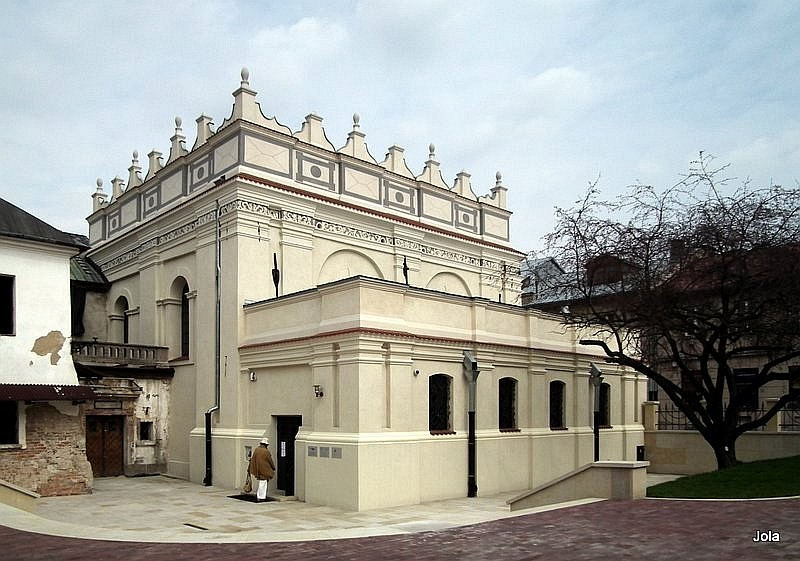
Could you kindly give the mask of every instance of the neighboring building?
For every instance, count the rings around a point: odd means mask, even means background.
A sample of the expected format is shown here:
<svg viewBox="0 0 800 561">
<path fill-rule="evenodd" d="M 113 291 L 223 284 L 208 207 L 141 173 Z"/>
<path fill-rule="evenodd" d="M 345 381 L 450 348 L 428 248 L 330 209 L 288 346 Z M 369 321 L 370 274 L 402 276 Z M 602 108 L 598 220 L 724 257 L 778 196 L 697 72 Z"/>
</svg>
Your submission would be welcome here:
<svg viewBox="0 0 800 561">
<path fill-rule="evenodd" d="M 135 152 L 127 183 L 115 177 L 110 198 L 98 187 L 89 221 L 90 250 L 86 255 L 111 283 L 102 307 L 86 308 L 84 343 L 97 346 L 108 340 L 129 346 L 162 346 L 174 375 L 161 381 L 169 396 L 163 450 L 168 474 L 230 488 L 240 486 L 250 452 L 264 434 L 270 437 L 278 466 L 276 488 L 308 502 L 360 510 L 465 495 L 467 491 L 467 414 L 469 382 L 463 371 L 464 351 L 474 354 L 481 372 L 477 380 L 477 484 L 480 494 L 522 489 L 548 482 L 592 461 L 592 403 L 588 364 L 603 360 L 594 350 L 577 346 L 575 334 L 562 328 L 558 318 L 518 306 L 520 253 L 511 247 L 506 191 L 499 174 L 489 196 L 476 196 L 467 172 L 458 173 L 452 188 L 443 181 L 433 148 L 419 176 L 406 166 L 402 149 L 394 145 L 380 164 L 369 153 L 357 114 L 345 145 L 337 150 L 327 137 L 319 117 L 311 113 L 297 133 L 263 114 L 244 70 L 231 115 L 213 133 L 209 116 L 197 118 L 197 140 L 188 151 L 178 118 L 166 164 L 154 149 L 144 178 Z M 645 399 L 644 377 L 609 365 L 606 374 L 603 459 L 632 459 L 643 438 L 639 404 Z"/>
<path fill-rule="evenodd" d="M 70 325 L 70 258 L 85 248 L 75 237 L 60 231 L 4 200 L 0 199 L 0 358 L 0 479 L 45 496 L 87 493 L 92 487 L 92 472 L 86 456 L 84 421 L 81 405 L 95 396 L 91 388 L 79 385 L 69 346 Z"/>
<path fill-rule="evenodd" d="M 565 288 L 574 284 L 565 271 L 551 258 L 526 261 L 521 268 L 524 272 L 522 302 L 528 307 L 562 315 L 580 315 L 587 305 L 587 298 Z M 601 255 L 587 266 L 585 284 L 592 292 L 592 305 L 594 309 L 612 312 L 620 307 L 620 301 L 630 289 L 629 274 L 634 270 L 631 265 L 611 255 Z M 749 256 L 748 265 L 753 275 L 767 272 L 767 276 L 796 267 L 785 263 L 796 263 L 799 247 L 793 246 L 766 250 Z M 790 390 L 800 386 L 800 378 L 792 381 L 772 381 L 761 387 L 758 392 L 753 392 L 740 417 L 740 422 L 750 421 L 755 411 L 764 411 Z M 671 281 L 693 302 L 707 302 L 717 294 L 708 292 L 702 281 L 707 267 L 709 279 L 714 273 L 712 264 L 700 262 L 688 268 L 685 276 L 692 277 L 691 281 L 680 277 Z M 652 363 L 660 365 L 658 369 L 687 392 L 697 392 L 700 374 L 698 369 L 696 377 L 683 375 L 670 358 L 652 349 L 648 355 Z M 737 384 L 741 389 L 751 384 L 760 367 L 768 360 L 763 351 L 743 352 L 733 366 Z M 675 420 L 669 423 L 670 427 L 692 428 L 680 411 L 670 409 L 669 402 L 661 407 Z M 648 381 L 648 398 L 653 401 L 659 400 L 659 388 L 654 382 Z M 800 360 L 792 360 L 782 372 L 792 373 L 800 370 Z M 789 405 L 792 420 L 797 418 L 797 401 Z M 673 252 L 686 250 L 681 243 L 673 243 L 671 247 Z M 797 421 L 793 420 L 786 425 L 791 430 L 800 430 Z M 651 347 L 645 339 L 642 346 L 646 354 Z M 675 260 L 683 256 L 673 253 Z M 680 286 L 684 281 L 686 288 Z"/>
</svg>

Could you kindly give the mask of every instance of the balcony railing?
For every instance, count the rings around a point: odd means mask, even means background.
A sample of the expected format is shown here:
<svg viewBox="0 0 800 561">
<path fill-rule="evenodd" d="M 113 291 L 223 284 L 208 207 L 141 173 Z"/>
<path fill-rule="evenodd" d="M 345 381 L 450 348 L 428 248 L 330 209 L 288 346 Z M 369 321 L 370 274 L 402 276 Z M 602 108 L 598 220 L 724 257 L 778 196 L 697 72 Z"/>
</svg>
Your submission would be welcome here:
<svg viewBox="0 0 800 561">
<path fill-rule="evenodd" d="M 168 348 L 165 347 L 93 341 L 72 341 L 71 346 L 71 351 L 74 360 L 91 363 L 106 363 L 140 365 L 152 365 L 168 362 Z"/>
</svg>

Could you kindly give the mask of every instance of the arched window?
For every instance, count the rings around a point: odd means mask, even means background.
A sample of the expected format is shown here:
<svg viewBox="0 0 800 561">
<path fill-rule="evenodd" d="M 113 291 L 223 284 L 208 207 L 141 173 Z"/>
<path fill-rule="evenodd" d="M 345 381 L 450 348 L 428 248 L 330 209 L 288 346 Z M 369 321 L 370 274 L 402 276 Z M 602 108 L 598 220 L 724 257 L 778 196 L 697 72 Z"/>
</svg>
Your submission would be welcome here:
<svg viewBox="0 0 800 561">
<path fill-rule="evenodd" d="M 600 413 L 598 422 L 600 427 L 611 427 L 611 413 L 610 409 L 611 391 L 611 386 L 607 383 L 602 383 L 599 388 L 599 413 Z"/>
<path fill-rule="evenodd" d="M 451 388 L 452 378 L 444 374 L 436 374 L 429 377 L 429 429 L 431 433 L 448 433 L 452 432 L 451 414 Z"/>
<path fill-rule="evenodd" d="M 120 322 L 121 330 L 117 332 L 118 341 L 124 344 L 128 344 L 130 341 L 129 308 L 129 304 L 127 298 L 121 295 L 116 301 L 114 307 L 114 318 Z"/>
<path fill-rule="evenodd" d="M 517 379 L 506 377 L 499 380 L 498 398 L 499 408 L 499 430 L 515 430 L 518 428 L 517 423 Z"/>
<path fill-rule="evenodd" d="M 170 286 L 168 298 L 164 298 L 166 329 L 164 329 L 166 344 L 170 349 L 170 356 L 172 360 L 189 360 L 191 350 L 191 332 L 192 320 L 190 306 L 193 294 L 190 290 L 189 284 L 183 276 L 177 276 Z"/>
<path fill-rule="evenodd" d="M 550 429 L 566 429 L 565 416 L 565 383 L 560 381 L 551 381 L 549 387 L 549 397 Z"/>
<path fill-rule="evenodd" d="M 190 328 L 189 313 L 189 301 L 188 297 L 189 289 L 188 284 L 184 283 L 181 293 L 180 326 L 181 342 L 181 358 L 188 358 L 189 356 Z"/>
</svg>

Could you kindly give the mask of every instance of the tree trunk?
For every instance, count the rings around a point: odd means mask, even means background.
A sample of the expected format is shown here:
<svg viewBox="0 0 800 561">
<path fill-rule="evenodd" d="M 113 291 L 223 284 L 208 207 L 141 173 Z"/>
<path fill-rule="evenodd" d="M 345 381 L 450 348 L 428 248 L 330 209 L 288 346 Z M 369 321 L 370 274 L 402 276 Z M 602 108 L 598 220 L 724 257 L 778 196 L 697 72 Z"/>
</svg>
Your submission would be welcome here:
<svg viewBox="0 0 800 561">
<path fill-rule="evenodd" d="M 712 445 L 717 462 L 718 469 L 723 469 L 734 466 L 739 463 L 736 457 L 735 445 L 735 441 L 733 442 L 728 442 L 716 443 Z"/>
</svg>

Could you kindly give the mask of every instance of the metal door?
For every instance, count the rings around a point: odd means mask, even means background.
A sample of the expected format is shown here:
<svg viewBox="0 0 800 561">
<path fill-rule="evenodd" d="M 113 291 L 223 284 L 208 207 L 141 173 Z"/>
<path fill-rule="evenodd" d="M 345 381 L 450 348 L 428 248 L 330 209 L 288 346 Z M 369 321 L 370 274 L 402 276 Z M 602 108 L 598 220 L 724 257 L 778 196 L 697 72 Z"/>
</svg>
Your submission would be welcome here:
<svg viewBox="0 0 800 561">
<path fill-rule="evenodd" d="M 86 416 L 86 453 L 95 477 L 118 476 L 124 473 L 123 451 L 124 447 L 124 416 Z"/>
<path fill-rule="evenodd" d="M 295 457 L 294 450 L 296 436 L 302 423 L 302 416 L 279 416 L 277 419 L 277 447 L 275 451 L 277 456 L 277 488 L 284 491 L 286 496 L 294 495 Z"/>
</svg>

